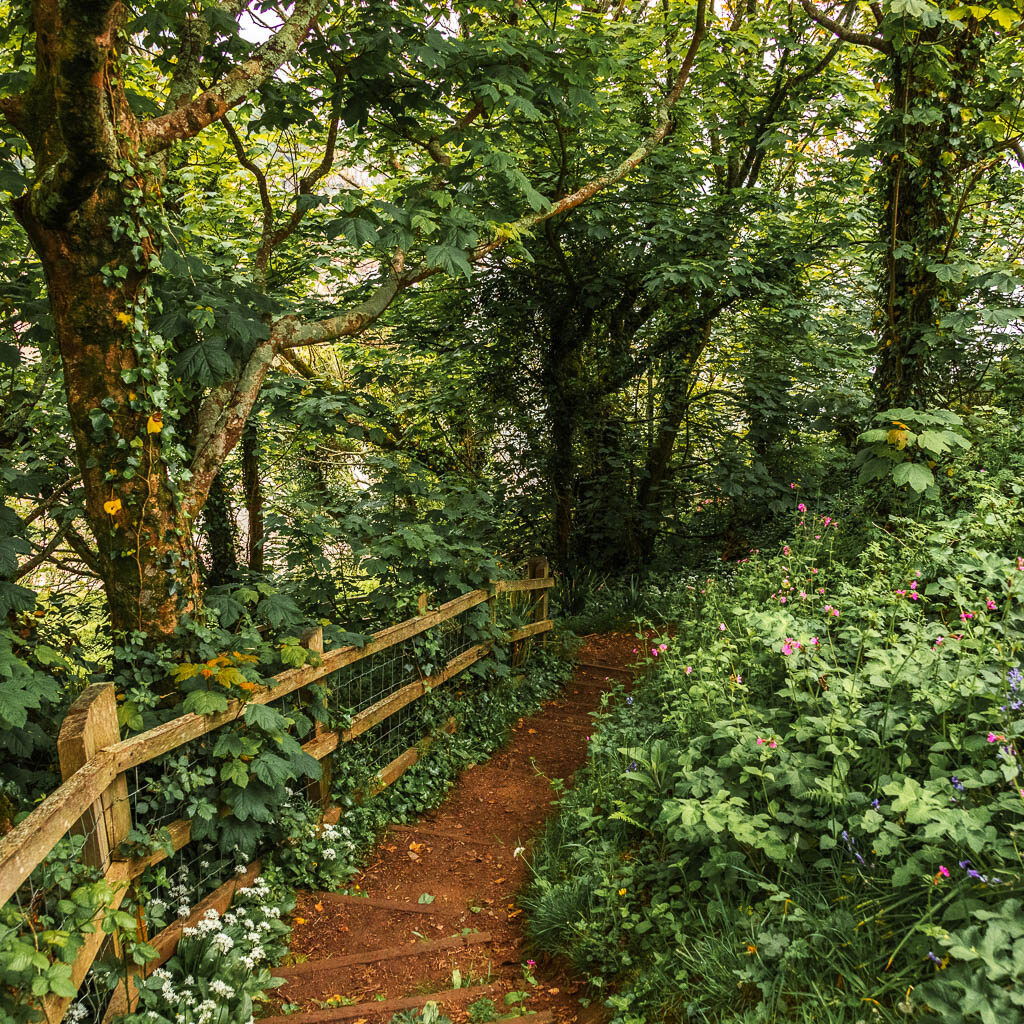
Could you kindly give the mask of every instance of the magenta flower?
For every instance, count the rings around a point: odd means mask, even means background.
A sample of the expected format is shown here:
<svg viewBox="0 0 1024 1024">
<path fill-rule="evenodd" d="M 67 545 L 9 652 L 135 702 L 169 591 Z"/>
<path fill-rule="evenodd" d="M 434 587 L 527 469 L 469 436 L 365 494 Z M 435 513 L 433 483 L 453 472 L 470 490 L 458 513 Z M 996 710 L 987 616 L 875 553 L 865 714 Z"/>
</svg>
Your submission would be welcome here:
<svg viewBox="0 0 1024 1024">
<path fill-rule="evenodd" d="M 997 610 L 997 605 L 995 601 L 988 599 L 987 602 L 987 608 L 991 611 Z"/>
<path fill-rule="evenodd" d="M 726 629 L 726 624 L 723 622 L 719 624 L 719 630 L 721 631 L 725 631 Z"/>
<path fill-rule="evenodd" d="M 789 485 L 791 489 L 795 489 L 797 488 L 797 484 L 795 482 L 791 482 L 790 485 Z"/>
<path fill-rule="evenodd" d="M 944 865 L 940 865 L 937 873 L 943 877 L 948 878 L 950 874 L 949 870 Z"/>
<path fill-rule="evenodd" d="M 783 547 L 783 551 L 784 555 L 789 556 L 790 554 L 790 549 L 788 545 Z"/>
<path fill-rule="evenodd" d="M 798 510 L 802 513 L 807 511 L 807 507 L 804 503 L 800 503 L 798 506 Z"/>
<path fill-rule="evenodd" d="M 758 746 L 763 745 L 764 741 L 762 737 L 757 737 L 757 738 L 756 742 Z"/>
<path fill-rule="evenodd" d="M 684 670 L 687 675 L 691 674 L 692 672 L 692 666 L 688 665 L 687 665 Z"/>
</svg>

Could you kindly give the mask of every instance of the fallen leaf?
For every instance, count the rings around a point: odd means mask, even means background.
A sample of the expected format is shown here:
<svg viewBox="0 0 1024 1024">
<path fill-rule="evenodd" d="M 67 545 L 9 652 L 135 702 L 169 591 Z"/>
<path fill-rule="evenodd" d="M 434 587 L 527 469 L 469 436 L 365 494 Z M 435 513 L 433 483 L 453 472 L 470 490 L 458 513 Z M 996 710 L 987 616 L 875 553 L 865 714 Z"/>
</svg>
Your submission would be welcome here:
<svg viewBox="0 0 1024 1024">
<path fill-rule="evenodd" d="M 121 510 L 122 506 L 121 498 L 115 498 L 106 502 L 103 505 L 104 510 L 107 514 L 112 516 Z"/>
<path fill-rule="evenodd" d="M 547 990 L 549 994 L 555 995 L 559 994 L 560 990 L 558 987 L 554 987 Z"/>
<path fill-rule="evenodd" d="M 409 858 L 414 861 L 418 861 L 420 858 L 418 854 L 410 850 L 407 853 Z"/>
<path fill-rule="evenodd" d="M 494 884 L 499 884 L 503 883 L 506 879 L 503 877 L 501 877 L 494 880 Z"/>
<path fill-rule="evenodd" d="M 323 912 L 324 908 L 322 901 L 315 904 L 315 910 L 319 912 Z"/>
<path fill-rule="evenodd" d="M 162 417 L 162 413 L 158 411 L 152 414 L 148 419 L 147 424 L 147 433 L 150 434 L 160 433 L 163 428 Z"/>
</svg>

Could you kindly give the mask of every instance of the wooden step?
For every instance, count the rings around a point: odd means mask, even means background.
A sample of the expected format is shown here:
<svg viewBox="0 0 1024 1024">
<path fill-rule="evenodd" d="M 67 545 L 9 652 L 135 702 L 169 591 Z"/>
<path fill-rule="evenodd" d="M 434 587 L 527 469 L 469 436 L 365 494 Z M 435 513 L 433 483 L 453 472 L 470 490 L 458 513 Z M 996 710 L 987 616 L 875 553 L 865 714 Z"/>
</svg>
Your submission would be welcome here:
<svg viewBox="0 0 1024 1024">
<path fill-rule="evenodd" d="M 484 944 L 490 941 L 492 937 L 487 931 L 474 934 L 424 942 L 411 943 L 386 949 L 368 950 L 364 952 L 326 959 L 309 961 L 287 967 L 274 968 L 271 973 L 275 976 L 288 980 L 321 972 L 326 972 L 349 966 L 422 955 L 444 950 L 457 949 Z"/>
<path fill-rule="evenodd" d="M 387 1016 L 400 1011 L 421 1008 L 428 1003 L 437 1003 L 442 1009 L 448 1006 L 471 1003 L 481 998 L 501 995 L 505 987 L 504 983 L 496 982 L 491 984 L 441 991 L 425 995 L 391 999 L 379 1002 L 366 1002 L 345 1006 L 260 1018 L 260 1024 L 329 1024 L 361 1018 Z"/>
<path fill-rule="evenodd" d="M 637 669 L 628 667 L 623 667 L 587 661 L 580 661 L 576 664 L 581 668 L 594 671 L 602 671 L 614 673 L 626 674 L 632 677 Z M 571 681 L 568 685 L 572 685 Z"/>
<path fill-rule="evenodd" d="M 497 838 L 487 838 L 468 834 L 456 828 L 448 830 L 437 828 L 429 825 L 417 824 L 410 825 L 398 824 L 389 825 L 389 831 L 407 833 L 420 833 L 443 839 L 457 840 L 471 845 L 492 846 L 501 846 L 507 845 Z"/>
<path fill-rule="evenodd" d="M 455 909 L 445 909 L 437 907 L 433 904 L 420 904 L 369 896 L 359 896 L 341 893 L 321 892 L 316 894 L 319 899 L 351 906 L 361 906 L 408 913 L 441 916 L 456 916 L 462 911 Z"/>
</svg>

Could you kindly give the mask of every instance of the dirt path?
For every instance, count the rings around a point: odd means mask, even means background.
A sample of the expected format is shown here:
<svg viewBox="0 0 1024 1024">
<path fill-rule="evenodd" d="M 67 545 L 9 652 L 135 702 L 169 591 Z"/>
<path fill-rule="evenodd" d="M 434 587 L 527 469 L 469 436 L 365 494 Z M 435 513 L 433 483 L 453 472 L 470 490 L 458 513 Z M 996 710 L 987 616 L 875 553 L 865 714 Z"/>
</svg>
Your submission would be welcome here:
<svg viewBox="0 0 1024 1024">
<path fill-rule="evenodd" d="M 524 982 L 523 965 L 528 957 L 516 895 L 526 881 L 526 864 L 515 852 L 539 833 L 556 797 L 551 779 L 570 781 L 575 769 L 584 762 L 592 718 L 610 676 L 622 677 L 593 665 L 623 666 L 634 660 L 635 637 L 624 633 L 591 637 L 580 653 L 581 663 L 568 687 L 533 716 L 518 721 L 508 744 L 487 762 L 465 770 L 440 808 L 412 826 L 393 826 L 378 845 L 365 871 L 348 886 L 352 894 L 300 893 L 291 950 L 293 965 L 274 971 L 287 982 L 275 992 L 274 1014 L 258 1024 L 352 1021 L 361 1024 L 387 1024 L 395 1012 L 434 1002 L 457 1023 L 487 1019 L 478 1000 L 490 999 L 500 1019 L 515 1014 L 520 1006 L 535 1014 L 530 1024 L 580 1024 L 597 1019 L 596 1008 L 581 1009 L 582 981 L 547 963 L 532 968 L 537 986 Z M 524 1001 L 507 1003 L 505 996 L 517 992 L 525 993 Z"/>
</svg>

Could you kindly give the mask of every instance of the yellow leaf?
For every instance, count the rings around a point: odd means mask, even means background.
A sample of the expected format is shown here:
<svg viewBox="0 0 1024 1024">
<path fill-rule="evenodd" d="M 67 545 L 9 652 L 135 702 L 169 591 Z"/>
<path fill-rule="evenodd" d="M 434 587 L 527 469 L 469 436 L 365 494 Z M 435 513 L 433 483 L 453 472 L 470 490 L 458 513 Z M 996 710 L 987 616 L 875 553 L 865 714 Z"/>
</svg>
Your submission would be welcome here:
<svg viewBox="0 0 1024 1024">
<path fill-rule="evenodd" d="M 147 433 L 149 434 L 160 433 L 163 427 L 161 412 L 154 412 L 149 418 L 147 422 Z"/>
<path fill-rule="evenodd" d="M 122 509 L 122 504 L 121 499 L 115 498 L 104 503 L 103 507 L 105 512 L 109 515 L 114 516 Z"/>
<path fill-rule="evenodd" d="M 887 437 L 888 443 L 900 450 L 904 449 L 907 444 L 907 431 L 902 429 L 893 429 L 888 432 Z"/>
</svg>

